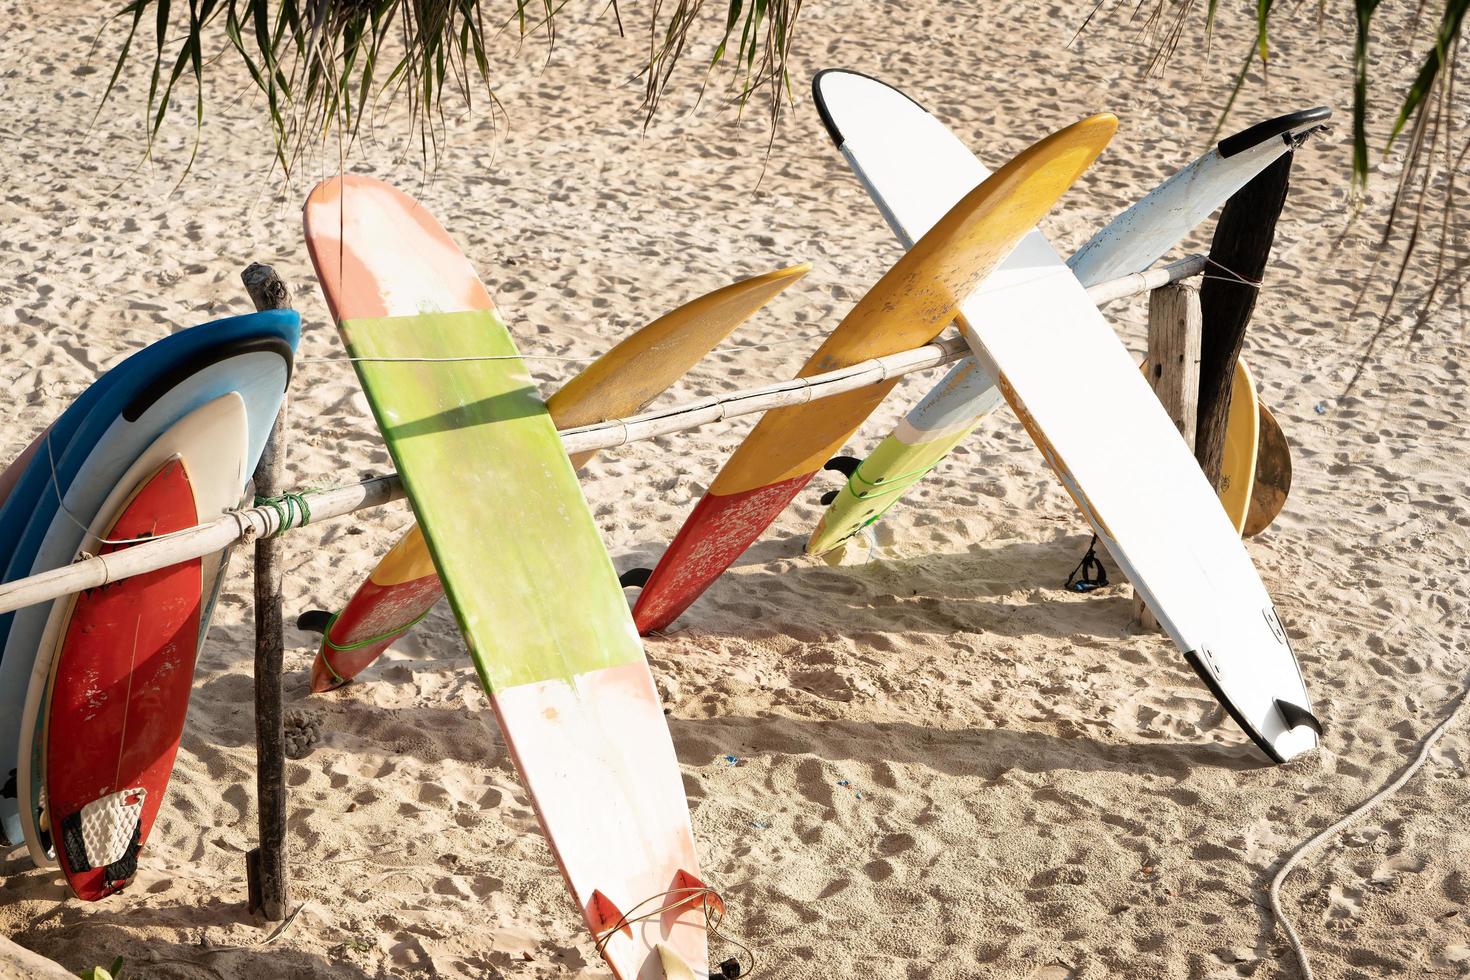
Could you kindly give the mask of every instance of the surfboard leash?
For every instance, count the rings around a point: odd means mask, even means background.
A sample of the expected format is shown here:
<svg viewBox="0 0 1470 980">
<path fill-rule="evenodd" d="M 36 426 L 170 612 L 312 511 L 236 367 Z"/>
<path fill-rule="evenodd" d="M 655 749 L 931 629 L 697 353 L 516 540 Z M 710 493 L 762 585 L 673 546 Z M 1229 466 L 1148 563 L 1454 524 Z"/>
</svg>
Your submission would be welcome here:
<svg viewBox="0 0 1470 980">
<path fill-rule="evenodd" d="M 756 959 L 753 949 L 734 937 L 722 933 L 719 928 L 724 918 L 724 901 L 716 890 L 706 887 L 691 888 L 685 887 L 672 889 L 652 895 L 636 904 L 600 934 L 594 936 L 594 943 L 599 956 L 606 961 L 606 947 L 613 937 L 639 922 L 660 916 L 668 909 L 698 903 L 704 913 L 706 934 L 718 941 L 736 947 L 749 959 L 749 969 L 744 969 L 738 959 L 733 957 L 721 962 L 717 972 L 708 974 L 711 980 L 734 980 L 752 977 L 756 971 Z M 642 913 L 638 911 L 656 901 L 658 906 Z M 662 901 L 672 898 L 672 902 Z"/>
<path fill-rule="evenodd" d="M 1096 548 L 1099 538 L 1093 533 L 1086 552 L 1077 565 L 1069 574 L 1064 584 L 1064 588 L 1070 591 L 1085 594 L 1106 586 L 1109 582 L 1105 567 L 1096 553 Z"/>
<path fill-rule="evenodd" d="M 1436 744 L 1461 716 L 1470 697 L 1470 678 L 1468 678 L 1455 706 L 1426 736 L 1415 758 L 1391 781 L 1329 826 L 1318 832 L 1291 852 L 1271 880 L 1268 890 L 1269 910 L 1286 937 L 1296 958 L 1302 980 L 1316 980 L 1304 947 L 1290 919 L 1282 909 L 1280 891 L 1284 881 L 1300 860 L 1317 849 L 1330 838 L 1373 809 L 1404 786 L 1423 766 Z"/>
</svg>

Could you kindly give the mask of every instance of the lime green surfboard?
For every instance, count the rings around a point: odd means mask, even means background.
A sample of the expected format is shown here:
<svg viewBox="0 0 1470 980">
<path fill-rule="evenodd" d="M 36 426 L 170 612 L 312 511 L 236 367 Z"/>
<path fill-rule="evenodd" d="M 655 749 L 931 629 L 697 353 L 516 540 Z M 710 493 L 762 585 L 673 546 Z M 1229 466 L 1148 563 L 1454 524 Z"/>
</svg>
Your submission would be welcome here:
<svg viewBox="0 0 1470 980">
<path fill-rule="evenodd" d="M 679 766 L 647 663 L 618 580 L 555 427 L 494 303 L 446 232 L 415 201 L 381 182 L 352 176 L 328 181 L 314 189 L 305 207 L 308 245 L 322 286 L 410 501 L 470 653 L 552 850 L 601 953 L 619 978 L 660 977 L 671 963 L 707 969 L 706 908 L 719 903 L 701 882 Z"/>
<path fill-rule="evenodd" d="M 353 358 L 506 358 L 445 363 L 359 361 L 359 378 L 428 540 L 484 687 L 490 692 L 551 679 L 569 680 L 579 674 L 645 659 L 640 644 L 620 628 L 628 613 L 615 573 L 551 418 L 497 311 L 479 311 L 343 320 L 340 331 Z M 576 596 L 577 615 L 563 615 L 568 596 Z M 516 528 L 533 530 L 528 536 L 512 533 Z"/>
</svg>

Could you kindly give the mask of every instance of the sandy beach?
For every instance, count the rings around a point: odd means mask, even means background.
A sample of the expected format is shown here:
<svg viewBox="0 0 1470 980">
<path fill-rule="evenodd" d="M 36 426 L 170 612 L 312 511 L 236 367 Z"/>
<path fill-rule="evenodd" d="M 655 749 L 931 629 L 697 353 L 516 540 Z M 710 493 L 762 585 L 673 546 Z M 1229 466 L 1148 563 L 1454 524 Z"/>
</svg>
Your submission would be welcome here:
<svg viewBox="0 0 1470 980">
<path fill-rule="evenodd" d="M 1131 626 L 1132 592 L 1108 558 L 1115 585 L 1087 596 L 1061 589 L 1090 531 L 1012 413 L 1002 408 L 858 544 L 829 565 L 801 553 L 833 477 L 821 476 L 668 633 L 645 641 L 678 753 L 704 869 L 730 908 L 725 931 L 755 951 L 760 977 L 1296 978 L 1297 966 L 1266 908 L 1265 888 L 1283 855 L 1392 780 L 1456 703 L 1466 679 L 1470 560 L 1466 311 L 1450 302 L 1410 346 L 1411 302 L 1369 353 L 1391 277 L 1369 278 L 1396 165 L 1375 164 L 1361 218 L 1349 225 L 1352 9 L 1340 4 L 1284 11 L 1273 24 L 1272 71 L 1248 77 L 1226 131 L 1301 107 L 1330 104 L 1338 121 L 1301 151 L 1244 355 L 1294 450 L 1294 489 L 1279 520 L 1246 545 L 1279 609 L 1328 734 L 1317 753 L 1273 767 L 1235 726 L 1166 638 Z M 1255 25 L 1224 4 L 1211 49 L 1187 39 L 1162 78 L 1146 74 L 1148 47 L 1120 9 L 1073 42 L 1086 5 L 910 3 L 898 21 L 854 0 L 803 6 L 788 105 L 771 149 L 761 105 L 736 116 L 691 61 L 646 132 L 639 108 L 647 10 L 625 11 L 626 39 L 599 4 L 567 7 L 555 49 L 503 40 L 498 102 L 448 119 L 439 165 L 425 178 L 398 114 L 384 110 L 349 166 L 404 187 L 441 219 L 489 286 L 546 395 L 620 338 L 678 304 L 737 279 L 807 260 L 816 266 L 660 399 L 659 405 L 788 377 L 902 251 L 820 125 L 808 81 L 822 67 L 852 67 L 904 88 L 994 166 L 1050 131 L 1103 109 L 1121 118 L 1118 137 L 1042 225 L 1062 254 L 1206 148 Z M 245 913 L 244 855 L 256 842 L 249 562 L 237 557 L 200 661 L 177 770 L 133 885 L 95 905 L 71 899 L 59 874 L 33 870 L 22 848 L 0 856 L 0 934 L 75 971 L 124 956 L 128 978 L 605 977 L 557 870 L 450 613 L 444 604 L 355 683 L 325 696 L 308 693 L 316 636 L 288 627 L 285 688 L 297 757 L 287 761 L 294 918 L 282 933 Z M 174 116 L 146 162 L 146 71 L 130 71 L 95 122 L 119 37 L 91 46 L 109 6 L 0 0 L 8 32 L 0 64 L 0 380 L 0 460 L 11 460 L 102 371 L 172 330 L 252 308 L 238 275 L 251 260 L 270 263 L 294 286 L 305 329 L 291 391 L 290 484 L 331 487 L 392 468 L 312 274 L 301 232 L 300 203 L 337 157 L 306 161 L 283 187 L 263 110 L 244 76 L 214 78 L 194 167 L 191 106 Z M 1470 977 L 1470 733 L 1458 724 L 1403 790 L 1303 862 L 1282 893 L 1319 977 Z M 618 569 L 653 563 L 753 421 L 748 417 L 603 453 L 585 470 L 584 490 Z M 404 502 L 287 536 L 286 613 L 339 606 L 413 519 Z M 846 448 L 862 457 L 938 376 L 908 376 Z M 1142 353 L 1146 306 L 1140 297 L 1104 309 L 1130 348 Z M 1418 65 L 1374 55 L 1392 85 Z M 1423 288 L 1432 252 L 1409 269 L 1409 297 Z M 1208 247 L 1211 220 L 1171 255 Z M 1407 31 L 1412 4 L 1379 13 Z"/>
</svg>

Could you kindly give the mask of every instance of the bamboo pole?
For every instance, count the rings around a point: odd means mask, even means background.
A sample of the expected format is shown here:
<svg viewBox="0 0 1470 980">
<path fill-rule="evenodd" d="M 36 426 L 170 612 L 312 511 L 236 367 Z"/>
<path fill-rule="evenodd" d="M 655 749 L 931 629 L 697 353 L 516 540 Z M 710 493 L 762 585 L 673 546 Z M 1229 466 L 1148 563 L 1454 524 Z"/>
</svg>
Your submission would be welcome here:
<svg viewBox="0 0 1470 980">
<path fill-rule="evenodd" d="M 1191 283 L 1175 282 L 1153 290 L 1149 300 L 1148 335 L 1148 381 L 1187 445 L 1194 451 L 1196 432 L 1196 409 L 1199 397 L 1202 321 L 1199 290 Z M 1134 601 L 1134 619 L 1142 630 L 1157 631 L 1159 624 L 1135 588 Z"/>
<path fill-rule="evenodd" d="M 1202 274 L 1207 267 L 1207 259 L 1205 255 L 1195 254 L 1166 265 L 1099 283 L 1087 289 L 1088 297 L 1097 305 L 1149 292 L 1165 285 Z"/>
<path fill-rule="evenodd" d="M 909 373 L 948 364 L 970 355 L 964 340 L 954 338 L 827 373 L 697 400 L 627 418 L 562 431 L 563 446 L 571 453 L 612 448 L 717 421 L 824 398 Z M 264 505 L 230 512 L 215 521 L 148 542 L 0 585 L 0 614 L 213 553 L 237 542 L 252 543 L 278 534 L 292 526 L 282 527 L 283 510 Z M 312 492 L 308 497 L 313 524 L 402 499 L 405 494 L 397 474 L 387 473 L 353 484 Z M 1197 257 L 1093 287 L 1087 292 L 1098 303 L 1138 294 L 1156 286 L 1197 274 L 1205 259 Z M 1130 291 L 1120 291 L 1119 283 L 1127 283 Z"/>
<path fill-rule="evenodd" d="M 254 680 L 257 768 L 258 846 L 246 854 L 247 902 L 248 911 L 261 914 L 266 921 L 283 921 L 289 902 L 289 870 L 285 854 L 286 824 L 286 791 L 284 777 L 283 658 L 283 540 L 273 536 L 257 538 L 254 549 L 254 602 L 255 636 Z M 253 477 L 256 494 L 265 498 L 284 491 L 289 401 L 284 397 Z M 270 266 L 253 263 L 242 272 L 242 279 L 258 310 L 290 309 L 289 288 Z"/>
</svg>

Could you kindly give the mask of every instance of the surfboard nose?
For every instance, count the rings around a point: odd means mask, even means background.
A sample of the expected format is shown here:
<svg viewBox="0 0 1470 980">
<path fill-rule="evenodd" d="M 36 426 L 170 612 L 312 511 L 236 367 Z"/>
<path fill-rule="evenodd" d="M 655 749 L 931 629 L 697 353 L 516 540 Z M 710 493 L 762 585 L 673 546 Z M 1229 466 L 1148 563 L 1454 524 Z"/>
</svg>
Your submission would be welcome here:
<svg viewBox="0 0 1470 980">
<path fill-rule="evenodd" d="M 346 683 L 344 679 L 340 678 L 334 673 L 322 654 L 318 653 L 312 667 L 311 676 L 311 693 L 316 694 L 325 693 L 335 689 Z"/>
</svg>

